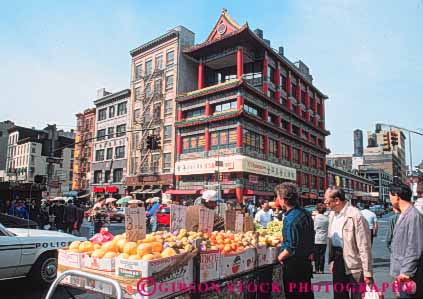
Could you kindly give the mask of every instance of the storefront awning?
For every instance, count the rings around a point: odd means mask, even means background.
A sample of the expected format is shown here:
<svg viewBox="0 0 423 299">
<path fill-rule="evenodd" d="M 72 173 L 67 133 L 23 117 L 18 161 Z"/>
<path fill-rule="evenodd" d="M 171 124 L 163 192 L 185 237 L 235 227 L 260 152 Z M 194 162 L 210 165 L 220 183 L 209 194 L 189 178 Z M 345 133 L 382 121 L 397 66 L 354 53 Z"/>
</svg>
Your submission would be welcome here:
<svg viewBox="0 0 423 299">
<path fill-rule="evenodd" d="M 118 192 L 118 188 L 115 186 L 107 186 L 106 188 L 106 192 L 109 193 L 116 193 Z"/>
<path fill-rule="evenodd" d="M 140 192 L 138 193 L 144 194 L 149 193 L 153 190 L 151 189 L 146 189 Z"/>
<path fill-rule="evenodd" d="M 249 195 L 266 196 L 275 196 L 274 192 L 259 191 L 247 189 L 247 190 L 244 191 L 244 195 Z"/>
<path fill-rule="evenodd" d="M 102 187 L 93 187 L 93 192 L 96 193 L 103 193 L 104 192 L 104 188 Z"/>
<path fill-rule="evenodd" d="M 201 194 L 202 190 L 166 190 L 168 191 L 164 192 L 165 194 L 180 195 L 188 195 Z"/>
<path fill-rule="evenodd" d="M 159 189 L 152 189 L 150 192 L 150 194 L 155 194 L 161 192 L 162 190 L 158 188 Z"/>
<path fill-rule="evenodd" d="M 141 189 L 137 189 L 133 191 L 132 190 L 131 194 L 138 194 L 142 193 L 142 190 Z"/>
</svg>

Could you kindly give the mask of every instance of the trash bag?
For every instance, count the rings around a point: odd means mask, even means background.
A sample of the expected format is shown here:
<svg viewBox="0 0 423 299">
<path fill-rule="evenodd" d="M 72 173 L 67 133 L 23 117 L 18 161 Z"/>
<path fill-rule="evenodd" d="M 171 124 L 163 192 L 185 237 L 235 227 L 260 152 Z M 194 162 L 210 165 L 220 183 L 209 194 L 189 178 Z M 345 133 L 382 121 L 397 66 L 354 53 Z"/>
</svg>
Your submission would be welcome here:
<svg viewBox="0 0 423 299">
<path fill-rule="evenodd" d="M 114 236 L 109 232 L 107 228 L 101 228 L 99 233 L 95 234 L 90 240 L 92 243 L 97 244 L 102 244 L 107 242 L 113 240 Z"/>
</svg>

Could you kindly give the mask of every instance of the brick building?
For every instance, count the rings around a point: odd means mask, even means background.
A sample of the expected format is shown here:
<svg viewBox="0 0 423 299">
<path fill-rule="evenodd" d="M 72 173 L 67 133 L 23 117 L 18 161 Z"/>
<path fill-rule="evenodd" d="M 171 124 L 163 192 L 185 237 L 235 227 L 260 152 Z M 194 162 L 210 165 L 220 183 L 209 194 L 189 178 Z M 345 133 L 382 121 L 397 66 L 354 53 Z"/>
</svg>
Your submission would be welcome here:
<svg viewBox="0 0 423 299">
<path fill-rule="evenodd" d="M 77 122 L 77 129 L 75 133 L 74 161 L 73 170 L 73 175 L 72 190 L 76 191 L 85 190 L 89 190 L 89 185 L 91 177 L 91 168 L 93 148 L 95 134 L 96 108 L 92 108 L 76 114 Z"/>
<path fill-rule="evenodd" d="M 274 186 L 284 181 L 293 181 L 300 184 L 303 202 L 321 197 L 326 186 L 326 163 L 325 158 L 329 151 L 326 147 L 326 138 L 329 134 L 325 127 L 325 101 L 328 97 L 314 86 L 307 66 L 302 62 L 292 63 L 284 55 L 282 46 L 277 52 L 270 47 L 270 41 L 263 39 L 262 30 L 252 31 L 247 24 L 240 26 L 223 10 L 222 14 L 205 42 L 185 50 L 184 54 L 197 64 L 197 89 L 177 96 L 177 129 L 176 148 L 177 160 L 175 167 L 177 190 L 169 190 L 169 194 L 182 195 L 199 194 L 203 188 L 216 188 L 220 183 L 223 197 L 235 198 L 239 201 L 253 196 L 271 199 L 274 195 Z"/>
</svg>

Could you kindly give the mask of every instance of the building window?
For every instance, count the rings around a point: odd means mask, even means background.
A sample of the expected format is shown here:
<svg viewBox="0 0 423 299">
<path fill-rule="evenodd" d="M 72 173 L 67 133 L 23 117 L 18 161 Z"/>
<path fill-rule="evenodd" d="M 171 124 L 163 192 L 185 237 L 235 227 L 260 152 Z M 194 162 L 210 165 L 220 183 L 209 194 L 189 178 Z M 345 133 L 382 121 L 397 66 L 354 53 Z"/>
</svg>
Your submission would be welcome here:
<svg viewBox="0 0 423 299">
<path fill-rule="evenodd" d="M 322 177 L 320 177 L 320 181 L 319 186 L 320 188 L 318 189 L 323 190 L 324 188 L 324 178 Z"/>
<path fill-rule="evenodd" d="M 98 171 L 94 171 L 94 182 L 95 184 L 99 184 L 103 182 L 103 178 L 102 176 L 103 172 L 100 170 L 96 170 Z"/>
<path fill-rule="evenodd" d="M 311 178 L 311 188 L 317 188 L 316 184 L 317 180 L 316 181 L 316 176 L 312 175 Z"/>
<path fill-rule="evenodd" d="M 110 175 L 111 175 L 111 171 L 110 170 L 106 170 L 105 173 L 104 177 L 104 181 L 105 183 L 109 183 L 111 178 Z"/>
<path fill-rule="evenodd" d="M 230 101 L 232 102 L 221 103 L 214 106 L 214 112 L 223 112 L 229 110 L 236 109 L 237 107 L 237 102 L 235 101 Z"/>
<path fill-rule="evenodd" d="M 299 136 L 299 127 L 294 125 L 293 124 L 292 129 L 293 134 Z"/>
<path fill-rule="evenodd" d="M 156 70 L 162 70 L 163 68 L 163 57 L 162 55 L 158 55 L 157 57 L 156 55 L 155 62 L 155 66 Z"/>
<path fill-rule="evenodd" d="M 127 112 L 127 103 L 125 102 L 118 104 L 117 113 L 118 116 L 123 115 L 125 115 Z"/>
<path fill-rule="evenodd" d="M 255 116 L 260 116 L 259 109 L 255 107 L 251 106 L 247 104 L 244 104 L 244 111 L 246 111 L 246 112 Z"/>
<path fill-rule="evenodd" d="M 147 83 L 145 86 L 145 92 L 147 97 L 151 97 L 151 96 L 153 93 L 151 87 L 151 83 Z"/>
<path fill-rule="evenodd" d="M 171 167 L 171 153 L 164 153 L 163 158 L 163 168 L 166 169 L 170 169 Z"/>
<path fill-rule="evenodd" d="M 168 114 L 172 114 L 173 111 L 172 106 L 172 100 L 166 100 L 165 103 L 165 112 L 166 116 Z"/>
<path fill-rule="evenodd" d="M 311 167 L 313 168 L 317 168 L 317 160 L 315 156 L 314 155 L 310 155 L 311 163 Z M 328 161 L 329 163 L 328 162 L 329 166 L 331 164 L 330 162 L 332 161 Z"/>
<path fill-rule="evenodd" d="M 171 142 L 172 136 L 172 126 L 170 125 L 166 126 L 164 126 L 164 143 L 168 143 Z"/>
<path fill-rule="evenodd" d="M 125 146 L 119 146 L 115 148 L 115 157 L 116 159 L 120 159 L 125 157 Z"/>
<path fill-rule="evenodd" d="M 154 103 L 153 112 L 153 117 L 155 120 L 159 120 L 161 117 L 161 103 L 156 103 L 155 105 Z"/>
<path fill-rule="evenodd" d="M 148 76 L 152 74 L 152 60 L 149 60 L 145 62 L 145 75 Z"/>
<path fill-rule="evenodd" d="M 276 98 L 275 97 L 275 92 L 269 89 L 268 88 L 267 95 L 267 96 L 271 98 L 272 99 Z"/>
<path fill-rule="evenodd" d="M 289 160 L 289 150 L 288 145 L 282 143 L 282 159 L 285 160 Z"/>
<path fill-rule="evenodd" d="M 303 178 L 302 180 L 302 184 L 304 187 L 308 187 L 308 181 L 309 177 L 308 174 L 302 174 Z"/>
<path fill-rule="evenodd" d="M 204 106 L 203 108 L 199 108 L 185 111 L 183 113 L 183 117 L 186 119 L 202 116 L 204 116 L 205 110 Z"/>
<path fill-rule="evenodd" d="M 303 152 L 303 155 L 302 160 L 303 158 L 302 162 L 304 166 L 305 165 L 308 166 L 309 164 L 309 154 L 307 152 Z"/>
<path fill-rule="evenodd" d="M 109 127 L 108 129 L 107 138 L 110 139 L 114 138 L 114 127 Z"/>
<path fill-rule="evenodd" d="M 169 50 L 166 54 L 166 65 L 169 66 L 173 64 L 174 62 L 174 52 L 172 49 L 170 52 Z"/>
<path fill-rule="evenodd" d="M 154 172 L 158 172 L 159 170 L 159 163 L 160 155 L 156 154 L 158 155 L 152 155 L 152 171 Z"/>
<path fill-rule="evenodd" d="M 298 163 L 299 165 L 300 159 L 299 149 L 295 148 L 292 149 L 293 161 L 294 163 Z"/>
<path fill-rule="evenodd" d="M 98 161 L 103 161 L 104 159 L 104 149 L 99 149 L 101 150 L 96 150 L 95 160 Z"/>
<path fill-rule="evenodd" d="M 101 121 L 107 119 L 107 108 L 102 108 L 104 109 L 100 109 L 98 113 L 98 121 Z"/>
<path fill-rule="evenodd" d="M 268 116 L 268 117 L 267 121 L 275 125 L 276 125 L 276 121 L 277 117 L 274 115 L 269 113 Z"/>
<path fill-rule="evenodd" d="M 142 96 L 142 91 L 141 87 L 137 87 L 136 89 L 135 87 L 135 100 L 141 100 Z"/>
<path fill-rule="evenodd" d="M 97 141 L 101 141 L 105 139 L 106 131 L 106 129 L 100 129 L 102 130 L 98 130 L 97 133 Z"/>
<path fill-rule="evenodd" d="M 295 98 L 296 100 L 297 98 L 297 91 L 296 93 L 297 89 L 297 85 L 295 83 L 291 83 L 291 96 Z"/>
<path fill-rule="evenodd" d="M 109 118 L 113 118 L 115 115 L 115 106 L 110 106 L 109 109 Z"/>
<path fill-rule="evenodd" d="M 281 87 L 286 93 L 287 91 L 287 77 L 285 75 L 281 74 L 281 80 L 280 78 L 281 83 Z"/>
<path fill-rule="evenodd" d="M 123 125 L 118 125 L 116 128 L 116 137 L 120 137 L 125 136 L 126 126 L 125 124 L 121 124 Z"/>
<path fill-rule="evenodd" d="M 136 65 L 135 68 L 135 80 L 140 80 L 142 77 L 142 64 L 138 64 L 140 65 Z"/>
<path fill-rule="evenodd" d="M 137 121 L 140 117 L 140 109 L 135 109 L 134 112 L 134 121 Z"/>
<path fill-rule="evenodd" d="M 197 134 L 199 135 L 195 135 L 183 137 L 183 153 L 197 152 L 201 152 L 204 151 L 205 142 L 205 138 L 204 134 Z"/>
<path fill-rule="evenodd" d="M 167 75 L 166 78 L 166 90 L 172 89 L 173 87 L 173 75 Z"/>
<path fill-rule="evenodd" d="M 255 151 L 259 153 L 263 153 L 264 151 L 264 147 L 263 136 L 246 129 L 244 129 L 243 136 L 244 143 L 244 147 L 248 150 L 250 150 Z"/>
<path fill-rule="evenodd" d="M 123 176 L 123 169 L 121 168 L 117 168 L 113 170 L 113 182 L 118 183 L 122 182 Z"/>
<path fill-rule="evenodd" d="M 267 79 L 271 81 L 273 83 L 275 83 L 275 70 L 272 66 L 268 65 L 267 71 L 268 71 L 267 75 L 268 77 Z"/>
<path fill-rule="evenodd" d="M 156 81 L 155 79 L 154 86 L 154 93 L 157 94 L 161 94 L 162 92 L 162 81 L 161 79 L 157 79 Z"/>
<path fill-rule="evenodd" d="M 113 159 L 113 148 L 107 148 L 106 153 L 106 160 L 110 160 Z"/>
<path fill-rule="evenodd" d="M 223 130 L 211 132 L 210 136 L 211 142 L 211 149 L 214 150 L 224 148 L 230 148 L 235 146 L 237 138 L 236 131 L 235 129 L 225 129 L 227 130 Z"/>
<path fill-rule="evenodd" d="M 289 122 L 286 120 L 282 119 L 281 122 L 281 124 L 282 128 L 288 131 L 289 127 Z"/>
<path fill-rule="evenodd" d="M 277 156 L 277 141 L 270 138 L 269 139 L 269 149 L 268 147 L 269 152 L 269 156 L 274 157 L 276 158 Z"/>
</svg>

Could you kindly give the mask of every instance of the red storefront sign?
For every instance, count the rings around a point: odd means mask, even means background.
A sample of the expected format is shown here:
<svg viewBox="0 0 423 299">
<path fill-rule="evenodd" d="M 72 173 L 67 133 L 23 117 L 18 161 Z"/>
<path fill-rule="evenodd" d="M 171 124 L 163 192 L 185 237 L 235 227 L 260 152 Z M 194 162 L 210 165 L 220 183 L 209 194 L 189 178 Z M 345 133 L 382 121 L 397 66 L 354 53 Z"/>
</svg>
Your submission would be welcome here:
<svg viewBox="0 0 423 299">
<path fill-rule="evenodd" d="M 102 187 L 93 187 L 93 192 L 96 193 L 103 193 L 104 192 L 104 188 Z"/>
<path fill-rule="evenodd" d="M 171 173 L 170 175 L 166 175 L 146 176 L 140 176 L 128 177 L 126 178 L 126 182 L 127 186 L 133 186 L 154 185 L 172 185 L 173 183 L 173 176 Z"/>
<path fill-rule="evenodd" d="M 117 193 L 119 191 L 117 187 L 115 186 L 107 186 L 106 188 L 106 192 L 109 193 Z"/>
</svg>

